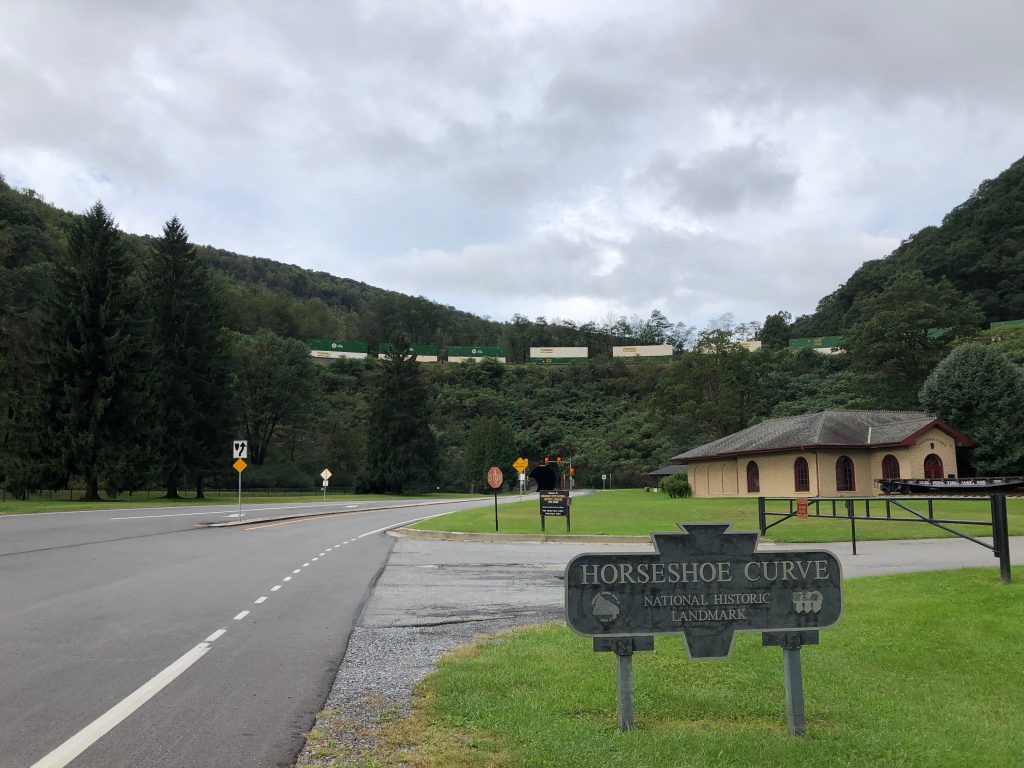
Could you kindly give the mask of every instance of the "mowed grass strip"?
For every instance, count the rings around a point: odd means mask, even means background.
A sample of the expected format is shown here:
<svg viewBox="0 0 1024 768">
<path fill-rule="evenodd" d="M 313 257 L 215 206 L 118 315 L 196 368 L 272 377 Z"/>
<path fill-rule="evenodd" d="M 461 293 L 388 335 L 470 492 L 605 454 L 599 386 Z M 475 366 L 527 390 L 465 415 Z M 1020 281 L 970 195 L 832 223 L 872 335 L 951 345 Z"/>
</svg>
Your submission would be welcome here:
<svg viewBox="0 0 1024 768">
<path fill-rule="evenodd" d="M 794 738 L 787 731 L 781 649 L 762 647 L 760 633 L 739 633 L 728 661 L 689 661 L 678 637 L 658 637 L 655 651 L 634 655 L 636 731 L 624 735 L 617 730 L 615 657 L 591 651 L 591 640 L 577 636 L 563 626 L 532 628 L 461 649 L 441 661 L 436 672 L 421 683 L 413 715 L 378 732 L 376 749 L 349 763 L 344 751 L 322 754 L 343 764 L 431 768 L 467 766 L 558 766 L 562 768 L 744 766 L 800 768 L 886 766 L 1020 766 L 1024 757 L 1024 709 L 1015 703 L 1024 687 L 1024 568 L 1015 568 L 1013 585 L 1003 586 L 991 568 L 864 578 L 846 582 L 844 617 L 835 628 L 821 632 L 821 644 L 802 650 L 808 735 Z"/>
<path fill-rule="evenodd" d="M 574 498 L 572 505 L 571 533 L 583 535 L 646 536 L 653 531 L 675 531 L 677 522 L 730 522 L 739 530 L 758 530 L 757 500 L 751 498 L 673 499 L 662 493 L 646 493 L 639 489 L 602 492 Z M 768 530 L 766 538 L 780 542 L 838 542 L 850 540 L 850 524 L 843 504 L 837 504 L 838 519 L 790 519 Z M 888 540 L 947 537 L 953 535 L 927 523 L 856 520 L 857 540 Z M 413 528 L 421 530 L 494 533 L 494 511 L 491 506 L 470 510 L 463 510 L 415 524 Z M 527 501 L 499 506 L 499 533 L 541 534 L 538 497 L 533 493 Z M 935 517 L 989 522 L 991 518 L 989 503 L 985 500 L 954 499 L 934 502 Z M 1024 535 L 1024 499 L 1007 499 L 1010 535 Z M 911 517 L 909 513 L 896 507 L 895 502 L 908 505 L 927 516 L 927 502 L 898 496 L 890 507 L 893 517 Z M 565 518 L 549 517 L 546 521 L 546 533 L 551 535 L 565 534 Z M 954 526 L 972 536 L 991 536 L 990 527 Z M 884 499 L 871 502 L 871 515 L 884 515 Z M 787 511 L 784 503 L 771 503 L 768 511 Z M 857 502 L 856 514 L 863 515 L 863 502 Z M 770 523 L 781 518 L 769 518 Z"/>
<path fill-rule="evenodd" d="M 50 512 L 61 512 L 95 510 L 121 510 L 223 505 L 228 507 L 237 506 L 238 497 L 218 494 L 204 499 L 187 498 L 172 500 L 158 497 L 148 498 L 136 497 L 130 500 L 124 497 L 116 500 L 105 499 L 98 502 L 74 501 L 51 501 L 44 498 L 36 498 L 26 501 L 14 500 L 9 496 L 0 506 L 0 515 L 14 515 Z M 400 502 L 407 501 L 481 498 L 479 494 L 474 495 L 436 494 L 412 496 L 360 494 L 327 495 L 327 504 L 350 503 L 365 504 L 379 501 Z M 243 490 L 242 504 L 243 510 L 258 505 L 324 502 L 323 494 L 312 493 L 307 495 L 251 495 Z"/>
</svg>

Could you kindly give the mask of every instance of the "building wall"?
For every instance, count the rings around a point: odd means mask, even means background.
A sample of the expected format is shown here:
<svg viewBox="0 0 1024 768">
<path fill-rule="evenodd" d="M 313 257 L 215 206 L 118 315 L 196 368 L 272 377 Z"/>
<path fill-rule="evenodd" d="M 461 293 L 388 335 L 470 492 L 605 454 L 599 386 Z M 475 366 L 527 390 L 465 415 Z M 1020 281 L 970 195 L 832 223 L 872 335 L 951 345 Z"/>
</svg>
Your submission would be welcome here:
<svg viewBox="0 0 1024 768">
<path fill-rule="evenodd" d="M 914 446 L 890 448 L 869 448 L 825 449 L 771 453 L 716 460 L 690 460 L 689 465 L 689 480 L 694 497 L 819 496 L 864 496 L 879 495 L 880 491 L 874 481 L 882 477 L 882 460 L 888 454 L 894 455 L 900 463 L 900 476 L 904 478 L 924 478 L 924 458 L 933 452 L 942 459 L 945 476 L 957 474 L 955 441 L 939 429 L 931 429 L 920 437 Z M 836 463 L 842 455 L 848 456 L 854 463 L 855 490 L 841 492 L 837 490 Z M 809 473 L 809 492 L 796 493 L 794 463 L 801 455 L 807 460 Z M 760 487 L 758 492 L 747 492 L 747 463 L 752 460 L 758 463 Z"/>
</svg>

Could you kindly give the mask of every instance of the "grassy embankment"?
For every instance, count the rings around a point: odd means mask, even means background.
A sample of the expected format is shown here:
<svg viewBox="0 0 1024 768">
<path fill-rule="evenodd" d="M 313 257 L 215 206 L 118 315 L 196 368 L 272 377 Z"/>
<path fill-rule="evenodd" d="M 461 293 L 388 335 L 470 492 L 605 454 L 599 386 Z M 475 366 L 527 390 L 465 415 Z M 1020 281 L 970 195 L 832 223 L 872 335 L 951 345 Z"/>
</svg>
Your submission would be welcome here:
<svg viewBox="0 0 1024 768">
<path fill-rule="evenodd" d="M 213 505 L 236 506 L 238 501 L 237 496 L 223 495 L 212 496 L 205 499 L 188 498 L 177 500 L 170 500 L 156 497 L 147 498 L 136 495 L 131 501 L 125 497 L 97 502 L 71 501 L 52 501 L 44 497 L 38 497 L 25 501 L 14 500 L 10 497 L 0 505 L 0 515 L 12 515 L 51 512 L 63 512 L 99 509 L 136 509 L 166 507 L 180 507 Z M 356 494 L 328 494 L 326 498 L 327 504 L 348 503 L 368 503 L 378 501 L 394 502 L 454 498 L 479 498 L 479 495 L 437 494 L 400 496 L 394 495 Z M 323 502 L 323 494 L 295 495 L 253 495 L 244 493 L 242 500 L 243 509 L 259 505 L 308 503 Z"/>
<path fill-rule="evenodd" d="M 572 506 L 572 533 L 591 535 L 646 535 L 653 531 L 675 531 L 677 522 L 731 522 L 740 530 L 758 530 L 757 499 L 672 499 L 665 494 L 645 493 L 641 490 L 621 490 L 596 493 L 574 499 Z M 850 540 L 850 524 L 846 518 L 821 520 L 809 518 L 788 520 L 768 531 L 767 538 L 781 542 L 837 542 Z M 857 520 L 856 527 L 858 540 L 885 540 L 946 537 L 951 535 L 932 525 L 907 522 L 868 522 Z M 463 510 L 415 524 L 413 528 L 424 530 L 494 533 L 494 508 Z M 503 505 L 499 508 L 500 533 L 540 533 L 538 500 L 535 493 L 526 502 Z M 991 518 L 988 501 L 958 499 L 935 503 L 935 517 L 988 522 Z M 1010 535 L 1024 535 L 1024 499 L 1007 499 Z M 563 518 L 547 518 L 547 534 L 564 534 L 566 529 Z M 991 536 L 989 527 L 953 526 L 971 535 Z M 924 502 L 898 498 L 899 503 L 909 504 L 927 516 L 927 507 Z M 872 515 L 884 513 L 884 500 L 871 503 Z M 909 513 L 892 506 L 892 516 L 909 517 Z M 785 511 L 783 504 L 771 504 L 769 511 Z M 842 504 L 837 506 L 837 515 L 846 515 Z M 857 514 L 864 514 L 862 501 L 857 508 Z"/>
<path fill-rule="evenodd" d="M 345 748 L 329 734 L 351 727 L 339 713 L 325 712 L 308 738 L 317 765 L 404 766 L 423 768 L 537 767 L 584 768 L 630 765 L 657 768 L 776 766 L 799 768 L 885 766 L 916 767 L 1020 765 L 1024 751 L 1024 711 L 1013 699 L 1024 687 L 1020 649 L 1024 644 L 1024 568 L 1015 568 L 1013 585 L 1003 586 L 991 569 L 862 578 L 846 583 L 844 619 L 802 652 L 809 735 L 796 739 L 787 733 L 781 650 L 762 647 L 759 633 L 738 634 L 728 662 L 688 661 L 680 638 L 658 638 L 655 651 L 634 656 L 636 731 L 624 735 L 616 729 L 615 657 L 591 652 L 591 642 L 560 626 L 532 628 L 456 650 L 419 688 L 413 716 L 402 720 L 386 707 L 374 726 L 376 748 Z"/>
</svg>

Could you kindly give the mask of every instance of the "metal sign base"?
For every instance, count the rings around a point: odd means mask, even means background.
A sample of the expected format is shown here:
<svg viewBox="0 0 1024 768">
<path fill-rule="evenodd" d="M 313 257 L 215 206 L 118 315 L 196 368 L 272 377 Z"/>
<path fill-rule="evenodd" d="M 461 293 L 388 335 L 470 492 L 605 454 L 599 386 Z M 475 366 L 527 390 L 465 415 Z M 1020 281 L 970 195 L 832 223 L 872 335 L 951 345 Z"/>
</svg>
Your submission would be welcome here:
<svg viewBox="0 0 1024 768">
<path fill-rule="evenodd" d="M 806 725 L 800 651 L 802 645 L 819 644 L 819 633 L 815 630 L 794 632 L 762 632 L 762 646 L 780 646 L 783 650 L 784 675 L 786 688 L 787 718 L 790 734 L 802 737 L 806 732 Z"/>
<path fill-rule="evenodd" d="M 617 680 L 618 724 L 619 730 L 624 732 L 634 730 L 633 699 L 632 657 L 635 652 L 654 651 L 654 636 L 639 636 L 622 638 L 593 638 L 593 648 L 594 652 L 614 652 L 617 657 Z"/>
</svg>

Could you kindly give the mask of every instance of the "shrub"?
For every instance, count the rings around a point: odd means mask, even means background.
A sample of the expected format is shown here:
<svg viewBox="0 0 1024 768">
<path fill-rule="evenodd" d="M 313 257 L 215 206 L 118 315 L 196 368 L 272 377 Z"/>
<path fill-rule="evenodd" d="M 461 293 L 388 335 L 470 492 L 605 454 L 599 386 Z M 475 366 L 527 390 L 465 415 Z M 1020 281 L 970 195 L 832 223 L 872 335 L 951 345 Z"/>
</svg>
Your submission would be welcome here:
<svg viewBox="0 0 1024 768">
<path fill-rule="evenodd" d="M 672 498 L 684 498 L 692 495 L 686 472 L 681 472 L 674 475 L 670 475 L 662 480 L 659 485 L 660 491 L 666 493 Z"/>
</svg>

